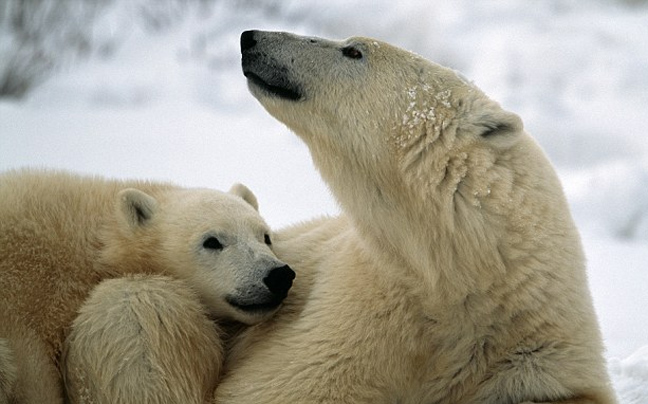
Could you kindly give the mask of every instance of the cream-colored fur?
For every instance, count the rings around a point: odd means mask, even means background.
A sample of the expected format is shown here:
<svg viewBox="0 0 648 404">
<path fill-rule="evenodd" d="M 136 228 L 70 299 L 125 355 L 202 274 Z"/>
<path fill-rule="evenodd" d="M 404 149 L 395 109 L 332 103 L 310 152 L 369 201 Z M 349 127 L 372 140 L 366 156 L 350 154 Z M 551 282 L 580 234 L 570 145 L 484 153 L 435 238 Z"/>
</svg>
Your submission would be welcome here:
<svg viewBox="0 0 648 404">
<path fill-rule="evenodd" d="M 294 274 L 271 250 L 269 229 L 258 213 L 256 198 L 246 187 L 236 184 L 229 193 L 203 189 L 184 189 L 173 185 L 145 182 L 105 180 L 58 172 L 23 170 L 0 174 L 0 403 L 61 403 L 63 399 L 61 355 L 67 335 L 82 304 L 96 285 L 101 285 L 83 308 L 69 343 L 68 356 L 74 368 L 67 371 L 69 395 L 85 402 L 137 402 L 136 397 L 149 397 L 149 402 L 172 402 L 185 395 L 179 402 L 199 402 L 196 397 L 211 393 L 221 367 L 222 349 L 217 330 L 209 325 L 212 318 L 225 319 L 251 324 L 264 320 L 273 314 L 289 288 Z M 197 374 L 203 374 L 190 388 L 181 384 Z M 126 354 L 149 349 L 147 354 L 134 358 Z M 100 282 L 137 274 L 146 278 L 125 278 L 118 281 Z M 153 380 L 169 385 L 166 390 L 158 390 Z M 138 374 L 146 366 L 151 366 L 149 375 Z M 160 275 L 169 277 L 165 291 Z M 136 381 L 143 382 L 131 388 L 127 383 Z M 135 387 L 141 390 L 136 396 L 130 396 Z M 168 365 L 169 361 L 177 362 L 178 369 Z M 87 396 L 95 392 L 105 398 Z M 161 340 L 152 340 L 146 336 L 157 336 Z M 104 375 L 112 379 L 92 379 Z M 100 392 L 98 386 L 111 388 Z"/>
<path fill-rule="evenodd" d="M 601 338 L 588 287 L 582 248 L 557 176 L 536 142 L 524 131 L 519 117 L 504 110 L 455 72 L 385 43 L 365 38 L 351 38 L 340 42 L 281 33 L 253 31 L 242 34 L 243 69 L 253 95 L 274 116 L 294 131 L 307 144 L 315 163 L 343 209 L 341 217 L 320 219 L 280 231 L 275 238 L 277 255 L 295 268 L 299 279 L 282 312 L 272 320 L 249 329 L 235 342 L 225 376 L 216 391 L 215 403 L 526 403 L 530 402 L 611 403 L 615 401 L 606 372 Z"/>
<path fill-rule="evenodd" d="M 80 404 L 103 403 L 119 404 L 138 403 L 205 403 L 215 387 L 222 361 L 218 347 L 222 346 L 215 323 L 208 318 L 194 291 L 187 287 L 185 282 L 167 277 L 137 275 L 103 281 L 92 292 L 74 322 L 63 356 L 63 374 L 70 402 Z"/>
</svg>

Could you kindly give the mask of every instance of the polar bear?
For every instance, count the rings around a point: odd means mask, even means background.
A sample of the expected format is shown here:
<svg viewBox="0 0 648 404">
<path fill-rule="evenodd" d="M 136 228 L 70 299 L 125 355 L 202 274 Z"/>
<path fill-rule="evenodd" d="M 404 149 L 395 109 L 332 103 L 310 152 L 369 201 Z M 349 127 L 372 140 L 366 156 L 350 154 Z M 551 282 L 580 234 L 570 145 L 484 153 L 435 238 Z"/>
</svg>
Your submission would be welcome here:
<svg viewBox="0 0 648 404">
<path fill-rule="evenodd" d="M 60 373 L 85 390 L 73 392 L 72 396 L 82 398 L 92 386 L 106 387 L 106 380 L 93 380 L 85 386 L 81 378 L 108 377 L 115 395 L 129 395 L 128 387 L 137 390 L 139 395 L 130 397 L 130 402 L 138 402 L 137 397 L 146 397 L 151 402 L 204 402 L 206 394 L 211 395 L 221 369 L 223 354 L 219 332 L 213 318 L 251 325 L 265 320 L 277 311 L 292 284 L 294 272 L 273 253 L 269 228 L 259 214 L 257 200 L 250 190 L 238 183 L 227 193 L 205 189 L 187 189 L 164 183 L 110 180 L 42 170 L 18 170 L 0 174 L 0 403 L 62 403 L 63 397 Z M 71 369 L 61 369 L 61 352 L 74 321 L 74 329 L 66 357 Z M 157 386 L 166 383 L 173 394 L 164 401 L 165 391 L 156 390 Z M 104 401 L 89 397 L 96 402 L 122 402 L 108 393 Z M 181 367 L 187 362 L 193 363 L 193 371 Z M 137 372 L 138 366 L 148 368 Z"/>
<path fill-rule="evenodd" d="M 354 37 L 340 42 L 279 32 L 247 31 L 241 35 L 242 67 L 251 92 L 269 113 L 293 130 L 307 144 L 315 164 L 343 210 L 339 217 L 317 219 L 275 233 L 275 253 L 294 268 L 300 279 L 278 316 L 245 332 L 236 340 L 224 378 L 216 389 L 215 403 L 567 403 L 613 403 L 615 399 L 604 364 L 602 341 L 588 287 L 582 246 L 557 176 L 536 142 L 524 131 L 520 117 L 504 110 L 456 72 L 378 40 Z"/>
<path fill-rule="evenodd" d="M 61 366 L 67 402 L 72 404 L 181 403 L 205 403 L 215 387 L 223 360 L 221 337 L 222 333 L 207 315 L 195 293 L 184 281 L 166 276 L 144 275 L 131 275 L 103 281 L 95 287 L 79 310 L 66 340 L 61 358 Z"/>
</svg>

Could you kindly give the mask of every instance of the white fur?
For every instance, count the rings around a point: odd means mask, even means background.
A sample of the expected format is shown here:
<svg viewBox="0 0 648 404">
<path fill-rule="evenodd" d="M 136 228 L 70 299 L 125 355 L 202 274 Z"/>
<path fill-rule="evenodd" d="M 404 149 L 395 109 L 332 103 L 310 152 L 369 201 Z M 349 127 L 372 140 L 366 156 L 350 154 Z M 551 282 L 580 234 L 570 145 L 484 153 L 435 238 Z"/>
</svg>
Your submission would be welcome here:
<svg viewBox="0 0 648 404">
<path fill-rule="evenodd" d="M 299 279 L 280 315 L 245 332 L 236 342 L 226 375 L 216 392 L 215 403 L 520 403 L 525 402 L 615 403 L 603 360 L 601 338 L 588 289 L 582 248 L 558 179 L 540 148 L 524 130 L 520 119 L 491 100 L 456 73 L 403 50 L 369 38 L 351 38 L 340 42 L 281 33 L 257 32 L 243 35 L 243 68 L 253 94 L 270 113 L 294 131 L 308 145 L 314 161 L 342 207 L 341 217 L 319 219 L 283 230 L 275 236 L 276 254 L 295 268 Z M 269 85 L 288 87 L 300 96 L 298 100 L 281 98 Z M 344 56 L 348 46 L 360 51 L 361 59 Z"/>
<path fill-rule="evenodd" d="M 228 193 L 204 189 L 186 189 L 168 184 L 83 177 L 69 173 L 31 170 L 21 170 L 0 174 L 0 403 L 62 403 L 63 395 L 60 373 L 68 375 L 68 395 L 83 402 L 140 402 L 138 398 L 162 402 L 202 402 L 218 380 L 223 352 L 218 333 L 211 324 L 214 318 L 250 324 L 264 320 L 276 312 L 276 306 L 253 311 L 243 311 L 230 302 L 263 304 L 273 298 L 263 280 L 274 268 L 286 266 L 274 254 L 267 242 L 270 230 L 258 213 L 256 199 L 250 190 L 239 184 Z M 72 371 L 61 366 L 61 353 L 71 327 L 73 337 L 67 342 Z M 167 365 L 148 375 L 140 374 L 149 362 Z M 203 244 L 208 237 L 216 237 L 224 248 L 206 248 Z M 135 296 L 126 304 L 119 298 L 125 294 Z M 139 350 L 147 354 L 135 358 L 127 356 Z M 84 305 L 85 300 L 97 285 L 101 286 Z M 147 340 L 143 335 L 160 337 L 160 341 Z M 120 366 L 118 360 L 126 360 L 130 366 Z M 166 389 L 159 390 L 156 383 L 165 385 Z M 130 277 L 141 274 L 145 279 Z M 75 321 L 79 309 L 82 316 Z"/>
<path fill-rule="evenodd" d="M 218 379 L 222 360 L 220 333 L 215 323 L 209 319 L 194 292 L 184 282 L 167 277 L 138 275 L 103 281 L 92 292 L 75 320 L 62 359 L 68 402 L 80 404 L 103 403 L 119 404 L 134 403 L 204 403 L 212 392 Z"/>
</svg>

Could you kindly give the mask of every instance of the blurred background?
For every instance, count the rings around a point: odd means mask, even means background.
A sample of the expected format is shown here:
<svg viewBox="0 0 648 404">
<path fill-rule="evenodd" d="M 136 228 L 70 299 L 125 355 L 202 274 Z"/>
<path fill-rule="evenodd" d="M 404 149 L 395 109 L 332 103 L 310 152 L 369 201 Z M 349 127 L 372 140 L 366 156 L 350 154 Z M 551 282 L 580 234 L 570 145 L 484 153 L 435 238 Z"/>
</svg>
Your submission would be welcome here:
<svg viewBox="0 0 648 404">
<path fill-rule="evenodd" d="M 322 214 L 336 214 L 339 210 L 311 163 L 307 149 L 287 129 L 267 115 L 248 93 L 240 68 L 239 35 L 245 29 L 281 30 L 340 39 L 354 35 L 377 37 L 461 72 L 509 110 L 516 112 L 553 161 L 562 180 L 588 254 L 591 286 L 607 346 L 611 374 L 623 403 L 648 403 L 648 260 L 648 41 L 648 1 L 614 0 L 405 0 L 397 2 L 384 0 L 0 0 L 0 170 L 26 166 L 48 167 L 119 178 L 137 177 L 171 181 L 184 185 L 226 189 L 237 180 L 253 188 L 259 199 L 262 213 L 274 228 Z"/>
</svg>

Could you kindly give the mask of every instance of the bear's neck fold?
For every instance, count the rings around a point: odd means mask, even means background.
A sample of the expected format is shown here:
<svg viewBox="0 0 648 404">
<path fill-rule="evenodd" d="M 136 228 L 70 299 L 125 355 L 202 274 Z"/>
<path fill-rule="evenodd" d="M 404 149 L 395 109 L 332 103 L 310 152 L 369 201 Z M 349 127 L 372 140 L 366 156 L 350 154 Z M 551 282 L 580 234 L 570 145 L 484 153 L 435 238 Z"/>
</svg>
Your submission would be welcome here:
<svg viewBox="0 0 648 404">
<path fill-rule="evenodd" d="M 386 273 L 378 275 L 392 278 L 396 282 L 416 282 L 410 289 L 426 294 L 432 305 L 450 305 L 463 299 L 475 291 L 487 287 L 480 284 L 486 278 L 474 272 L 485 269 L 466 265 L 457 254 L 457 228 L 452 215 L 443 210 L 448 210 L 447 198 L 452 198 L 439 190 L 439 196 L 413 188 L 406 183 L 393 162 L 387 161 L 373 162 L 361 161 L 338 150 L 325 150 L 321 145 L 310 149 L 315 163 L 342 207 L 344 213 L 349 216 L 370 250 L 368 256 L 376 257 L 376 270 L 386 269 Z M 484 262 L 498 260 L 493 257 L 478 257 Z M 329 156 L 344 156 L 331 163 Z M 380 265 L 385 262 L 391 262 L 390 266 Z M 470 256 L 473 263 L 476 257 Z M 464 242 L 473 243 L 472 239 Z M 499 268 L 500 262 L 494 264 Z"/>
</svg>

